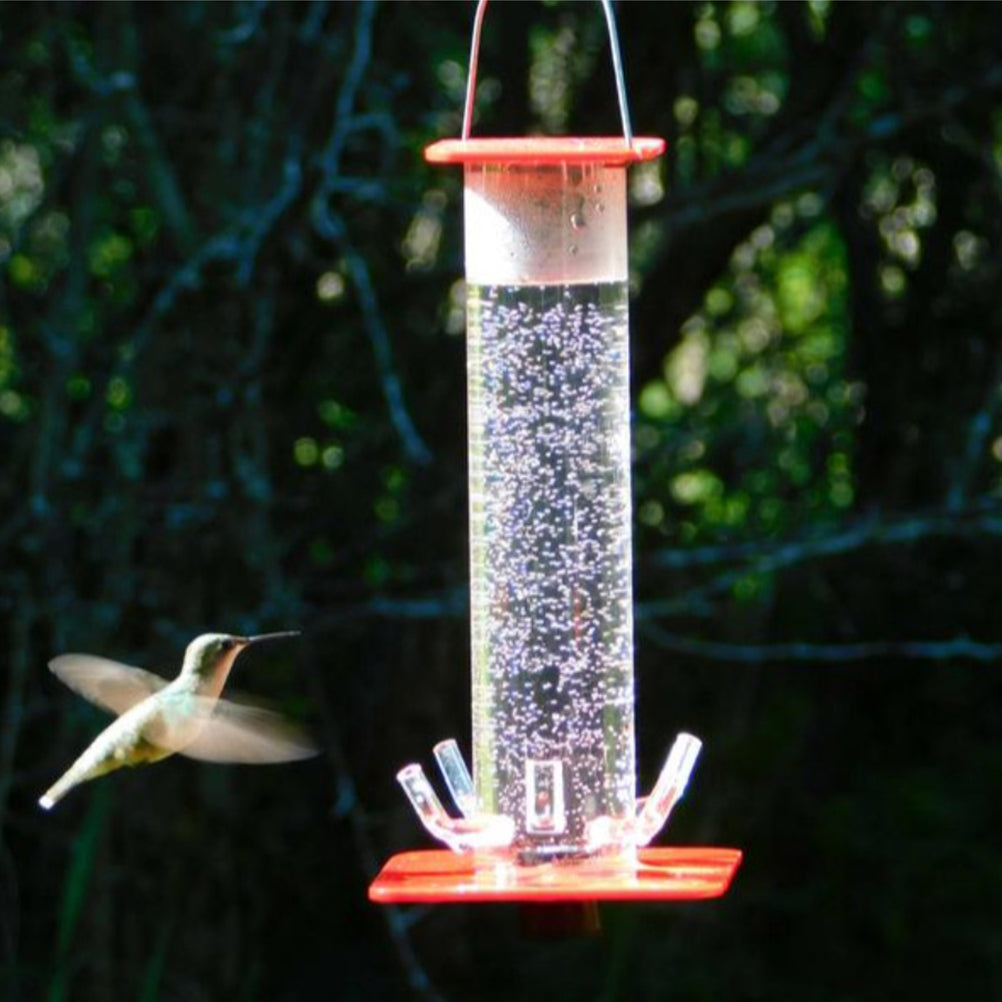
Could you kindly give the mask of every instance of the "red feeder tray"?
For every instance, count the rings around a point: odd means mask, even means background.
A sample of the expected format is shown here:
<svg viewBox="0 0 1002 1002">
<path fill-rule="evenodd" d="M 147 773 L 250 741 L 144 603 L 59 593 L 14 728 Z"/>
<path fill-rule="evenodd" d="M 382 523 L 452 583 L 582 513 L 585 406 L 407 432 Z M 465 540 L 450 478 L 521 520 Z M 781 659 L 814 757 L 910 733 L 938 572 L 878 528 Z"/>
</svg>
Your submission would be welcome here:
<svg viewBox="0 0 1002 1002">
<path fill-rule="evenodd" d="M 635 865 L 603 865 L 596 861 L 528 866 L 506 864 L 491 865 L 473 855 L 443 850 L 410 851 L 391 857 L 369 888 L 369 900 L 382 904 L 479 902 L 549 903 L 583 901 L 704 900 L 724 895 L 743 857 L 739 849 L 714 847 L 659 847 L 640 849 Z"/>
</svg>

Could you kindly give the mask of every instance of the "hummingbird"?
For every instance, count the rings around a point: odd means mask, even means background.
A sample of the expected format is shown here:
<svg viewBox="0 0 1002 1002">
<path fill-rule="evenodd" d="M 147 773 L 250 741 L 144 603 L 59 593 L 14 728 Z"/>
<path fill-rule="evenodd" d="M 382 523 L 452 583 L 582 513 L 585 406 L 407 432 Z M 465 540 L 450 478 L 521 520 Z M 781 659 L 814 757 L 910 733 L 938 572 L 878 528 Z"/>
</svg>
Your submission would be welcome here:
<svg viewBox="0 0 1002 1002">
<path fill-rule="evenodd" d="M 102 708 L 118 715 L 38 801 L 42 808 L 50 810 L 71 788 L 124 766 L 134 766 L 158 761 L 176 753 L 205 761 L 255 763 L 295 761 L 317 754 L 310 739 L 272 711 L 219 697 L 238 654 L 247 647 L 262 641 L 299 635 L 295 630 L 250 636 L 209 633 L 198 636 L 187 646 L 180 672 L 172 682 L 146 670 L 92 655 L 73 653 L 58 656 L 48 663 L 53 673 L 71 689 Z"/>
</svg>

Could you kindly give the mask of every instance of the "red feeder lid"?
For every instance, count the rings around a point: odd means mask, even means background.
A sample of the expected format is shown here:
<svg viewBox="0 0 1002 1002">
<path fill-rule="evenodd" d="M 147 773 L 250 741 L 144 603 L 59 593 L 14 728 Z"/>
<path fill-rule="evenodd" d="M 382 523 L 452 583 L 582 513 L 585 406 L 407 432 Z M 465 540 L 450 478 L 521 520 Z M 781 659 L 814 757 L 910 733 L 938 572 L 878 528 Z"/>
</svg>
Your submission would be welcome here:
<svg viewBox="0 0 1002 1002">
<path fill-rule="evenodd" d="M 628 867 L 603 866 L 594 861 L 588 863 L 493 867 L 482 862 L 478 867 L 475 855 L 436 850 L 404 852 L 391 858 L 369 888 L 369 899 L 376 903 L 525 902 L 535 903 L 610 900 L 693 900 L 717 898 L 726 892 L 743 856 L 739 849 L 714 847 L 658 847 L 639 850 L 636 864 Z"/>
<path fill-rule="evenodd" d="M 425 157 L 428 162 L 438 164 L 482 164 L 487 163 L 544 165 L 598 163 L 617 166 L 655 158 L 663 153 L 666 145 L 665 140 L 653 137 L 634 137 L 629 143 L 622 137 L 566 137 L 532 136 L 528 137 L 493 137 L 440 140 L 425 148 Z"/>
</svg>

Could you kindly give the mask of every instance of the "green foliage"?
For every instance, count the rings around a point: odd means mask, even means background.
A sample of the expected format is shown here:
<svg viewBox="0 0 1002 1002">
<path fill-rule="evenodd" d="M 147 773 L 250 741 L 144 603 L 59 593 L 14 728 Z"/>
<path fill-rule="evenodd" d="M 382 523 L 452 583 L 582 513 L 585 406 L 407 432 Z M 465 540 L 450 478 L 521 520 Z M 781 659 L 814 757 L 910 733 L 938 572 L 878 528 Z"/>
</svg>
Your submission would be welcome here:
<svg viewBox="0 0 1002 1002">
<path fill-rule="evenodd" d="M 643 524 L 688 543 L 740 538 L 830 522 L 853 503 L 851 436 L 860 419 L 859 395 L 845 373 L 848 279 L 845 250 L 833 221 L 818 217 L 818 201 L 803 197 L 798 206 L 780 203 L 771 218 L 735 249 L 728 272 L 707 291 L 701 307 L 683 325 L 679 342 L 666 357 L 660 378 L 644 385 L 638 397 L 638 440 L 651 458 L 650 479 L 638 477 L 639 511 Z"/>
</svg>

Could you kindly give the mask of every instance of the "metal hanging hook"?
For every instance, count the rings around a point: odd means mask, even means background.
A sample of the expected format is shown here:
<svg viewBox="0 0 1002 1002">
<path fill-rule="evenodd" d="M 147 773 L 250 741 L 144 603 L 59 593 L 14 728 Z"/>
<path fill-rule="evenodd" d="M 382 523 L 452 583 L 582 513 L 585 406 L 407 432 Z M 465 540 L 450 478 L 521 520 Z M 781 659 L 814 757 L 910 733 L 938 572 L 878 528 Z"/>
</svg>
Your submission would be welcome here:
<svg viewBox="0 0 1002 1002">
<path fill-rule="evenodd" d="M 633 138 L 626 93 L 625 81 L 615 20 L 611 0 L 600 0 L 605 16 L 608 31 L 616 86 L 625 143 L 628 147 L 632 145 Z M 482 26 L 488 0 L 478 0 L 473 30 L 461 137 L 464 141 L 470 138 L 474 106 L 478 59 Z"/>
</svg>

